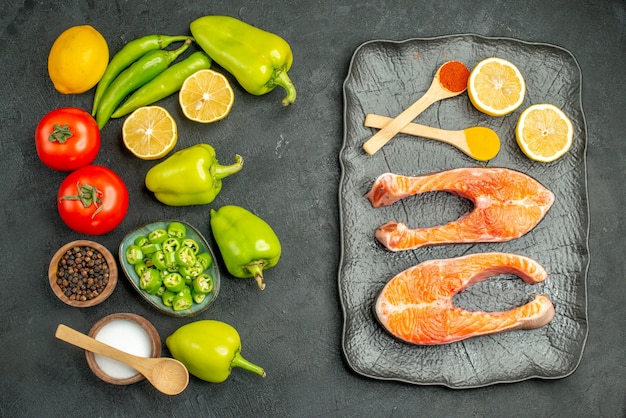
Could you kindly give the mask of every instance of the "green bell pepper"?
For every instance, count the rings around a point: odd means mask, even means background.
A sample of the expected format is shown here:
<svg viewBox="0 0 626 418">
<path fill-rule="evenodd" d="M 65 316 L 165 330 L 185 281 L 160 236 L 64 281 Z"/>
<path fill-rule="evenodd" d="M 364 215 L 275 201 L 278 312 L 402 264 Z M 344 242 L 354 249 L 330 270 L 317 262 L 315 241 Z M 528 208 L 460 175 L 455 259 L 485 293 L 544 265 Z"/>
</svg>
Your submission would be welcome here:
<svg viewBox="0 0 626 418">
<path fill-rule="evenodd" d="M 232 276 L 239 278 L 254 278 L 262 291 L 265 287 L 263 271 L 275 266 L 279 261 L 281 253 L 281 244 L 273 229 L 262 219 L 251 212 L 238 206 L 229 205 L 221 207 L 218 211 L 212 209 L 210 223 L 213 234 L 227 269 Z"/>
<path fill-rule="evenodd" d="M 243 158 L 239 155 L 235 155 L 235 163 L 227 166 L 220 165 L 217 160 L 215 150 L 209 144 L 198 144 L 176 152 L 165 160 L 152 167 L 146 174 L 145 183 L 146 187 L 155 194 L 156 199 L 169 206 L 182 206 L 208 204 L 214 200 L 222 188 L 222 179 L 238 172 L 243 168 Z"/>
<path fill-rule="evenodd" d="M 190 25 L 190 30 L 197 44 L 219 65 L 234 76 L 242 87 L 252 95 L 262 95 L 271 91 L 277 86 L 283 87 L 286 91 L 286 95 L 282 100 L 282 105 L 287 106 L 295 102 L 296 96 L 296 90 L 287 73 L 291 67 L 293 60 L 292 50 L 287 42 L 278 35 L 265 31 L 235 18 L 227 16 L 205 16 L 192 21 Z"/>
<path fill-rule="evenodd" d="M 186 366 L 190 374 L 208 382 L 217 383 L 225 381 L 230 375 L 233 367 L 239 367 L 265 377 L 265 370 L 243 358 L 241 354 L 241 342 L 240 337 L 236 329 L 230 325 L 220 321 L 212 320 L 199 320 L 182 326 L 166 339 L 166 344 L 172 356 Z"/>
</svg>

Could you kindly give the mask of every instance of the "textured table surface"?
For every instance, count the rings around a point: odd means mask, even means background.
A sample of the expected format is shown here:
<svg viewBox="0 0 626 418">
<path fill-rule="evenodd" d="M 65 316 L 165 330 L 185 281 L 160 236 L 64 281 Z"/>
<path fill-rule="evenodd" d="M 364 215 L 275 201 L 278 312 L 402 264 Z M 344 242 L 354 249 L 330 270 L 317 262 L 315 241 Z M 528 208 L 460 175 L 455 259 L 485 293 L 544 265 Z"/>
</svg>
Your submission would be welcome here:
<svg viewBox="0 0 626 418">
<path fill-rule="evenodd" d="M 309 416 L 313 417 L 412 416 L 587 416 L 622 417 L 626 412 L 626 329 L 623 210 L 626 158 L 624 106 L 626 51 L 626 7 L 621 0 L 429 2 L 317 1 L 312 2 L 178 1 L 41 1 L 4 2 L 0 25 L 3 42 L 0 51 L 0 177 L 2 182 L 0 337 L 0 416 Z M 350 370 L 341 346 L 343 318 L 337 283 L 340 249 L 338 186 L 341 172 L 338 158 L 343 139 L 343 84 L 353 52 L 363 43 L 372 40 L 401 40 L 467 33 L 549 43 L 568 49 L 576 58 L 583 73 L 582 102 L 587 124 L 587 161 L 590 215 L 590 261 L 587 284 L 589 333 L 581 363 L 572 375 L 558 380 L 537 380 L 460 390 L 369 379 Z M 179 123 L 178 149 L 203 141 L 211 144 L 225 163 L 237 152 L 247 160 L 243 172 L 225 180 L 222 193 L 208 206 L 173 208 L 158 203 L 143 186 L 144 173 L 155 163 L 138 160 L 126 152 L 121 142 L 121 120 L 112 121 L 102 130 L 102 148 L 95 162 L 116 170 L 128 185 L 131 200 L 129 212 L 122 224 L 111 233 L 93 238 L 70 231 L 56 213 L 55 191 L 66 174 L 48 169 L 39 162 L 32 137 L 39 118 L 54 108 L 69 106 L 90 109 L 93 92 L 71 96 L 58 93 L 48 78 L 46 64 L 51 43 L 67 26 L 91 24 L 104 35 L 113 53 L 133 38 L 153 33 L 188 34 L 190 21 L 205 14 L 228 14 L 281 35 L 291 44 L 295 58 L 290 75 L 299 91 L 295 105 L 285 108 L 280 107 L 281 91 L 258 97 L 249 95 L 234 82 L 235 104 L 227 119 L 208 126 L 185 120 L 174 96 L 161 102 Z M 267 288 L 261 293 L 252 282 L 224 277 L 218 301 L 196 319 L 219 319 L 237 327 L 242 337 L 244 356 L 266 368 L 266 378 L 236 369 L 227 382 L 217 385 L 192 378 L 186 391 L 174 398 L 160 394 L 145 381 L 128 386 L 111 386 L 97 379 L 88 368 L 83 351 L 53 338 L 59 322 L 86 333 L 98 319 L 115 312 L 132 312 L 143 316 L 153 323 L 163 339 L 189 320 L 164 316 L 145 303 L 122 276 L 111 298 L 99 306 L 81 310 L 64 305 L 51 292 L 46 277 L 49 260 L 56 249 L 72 239 L 92 238 L 115 252 L 124 234 L 142 223 L 168 218 L 182 218 L 209 236 L 209 210 L 227 204 L 242 205 L 268 220 L 282 240 L 284 251 L 280 264 L 266 273 Z"/>
</svg>

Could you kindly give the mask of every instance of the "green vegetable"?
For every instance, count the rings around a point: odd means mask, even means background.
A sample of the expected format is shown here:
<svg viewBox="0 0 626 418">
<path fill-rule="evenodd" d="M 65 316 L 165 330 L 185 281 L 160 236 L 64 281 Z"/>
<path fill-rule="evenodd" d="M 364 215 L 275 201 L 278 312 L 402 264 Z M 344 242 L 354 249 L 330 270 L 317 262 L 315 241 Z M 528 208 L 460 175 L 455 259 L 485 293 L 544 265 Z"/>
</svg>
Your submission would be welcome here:
<svg viewBox="0 0 626 418">
<path fill-rule="evenodd" d="M 104 93 L 97 108 L 95 117 L 100 129 L 107 123 L 115 109 L 126 96 L 151 80 L 162 72 L 181 54 L 189 47 L 191 40 L 187 39 L 183 45 L 177 49 L 172 51 L 164 50 L 153 50 L 148 52 L 117 76 L 109 86 Z"/>
<path fill-rule="evenodd" d="M 188 309 L 192 307 L 194 303 L 200 304 L 206 299 L 206 295 L 213 291 L 214 285 L 212 277 L 207 270 L 213 263 L 211 255 L 201 249 L 200 245 L 195 239 L 188 237 L 185 225 L 179 222 L 174 221 L 161 228 L 156 228 L 137 238 L 127 248 L 125 252 L 126 261 L 132 264 L 139 278 L 139 287 L 147 293 L 161 297 L 163 304 L 177 311 Z M 138 244 L 143 244 L 140 248 Z"/>
<path fill-rule="evenodd" d="M 292 104 L 296 98 L 296 90 L 287 73 L 291 67 L 293 59 L 292 51 L 288 43 L 278 35 L 262 30 L 230 16 L 204 16 L 193 21 L 190 25 L 190 30 L 197 44 L 218 64 L 233 75 L 245 90 L 254 95 L 262 95 L 271 91 L 277 86 L 283 87 L 286 91 L 286 95 L 282 101 L 283 107 Z"/>
<path fill-rule="evenodd" d="M 138 245 L 133 244 L 128 247 L 125 254 L 127 260 L 130 264 L 135 265 L 139 263 L 143 260 L 143 253 Z"/>
<path fill-rule="evenodd" d="M 222 188 L 222 179 L 238 172 L 243 168 L 243 158 L 239 155 L 235 155 L 235 163 L 228 166 L 220 165 L 216 158 L 215 150 L 209 144 L 198 144 L 176 152 L 165 160 L 152 167 L 146 174 L 145 183 L 147 188 L 154 193 L 156 198 L 164 204 L 172 206 L 181 206 L 207 204 L 213 201 Z"/>
<path fill-rule="evenodd" d="M 230 205 L 221 207 L 218 211 L 212 210 L 210 223 L 212 231 L 228 271 L 233 276 L 239 278 L 248 278 L 253 277 L 262 291 L 265 287 L 263 271 L 275 266 L 278 262 L 281 254 L 281 244 L 273 229 L 262 219 L 244 208 Z"/>
<path fill-rule="evenodd" d="M 192 284 L 192 289 L 194 293 L 198 294 L 206 294 L 210 292 L 213 288 L 213 280 L 211 276 L 207 274 L 203 273 L 193 279 Z"/>
<path fill-rule="evenodd" d="M 239 334 L 235 328 L 223 322 L 214 320 L 201 320 L 181 326 L 166 339 L 166 344 L 172 356 L 183 363 L 191 374 L 208 382 L 219 383 L 225 381 L 230 375 L 233 367 L 239 367 L 265 377 L 266 375 L 264 369 L 246 360 L 241 354 L 241 342 Z"/>
<path fill-rule="evenodd" d="M 140 277 L 139 284 L 140 288 L 150 294 L 156 294 L 162 284 L 162 280 L 159 271 L 155 269 L 149 268 L 143 272 L 143 273 Z"/>
<path fill-rule="evenodd" d="M 197 71 L 203 69 L 209 69 L 211 65 L 211 59 L 203 52 L 199 51 L 192 54 L 182 61 L 171 66 L 131 94 L 129 98 L 120 105 L 110 117 L 117 118 L 124 116 L 141 107 L 152 104 L 180 90 L 185 80 L 191 75 Z"/>
<path fill-rule="evenodd" d="M 186 237 L 186 226 L 179 222 L 175 221 L 168 224 L 167 231 L 168 236 L 176 238 L 181 240 Z"/>
<path fill-rule="evenodd" d="M 132 64 L 145 54 L 150 51 L 164 48 L 175 42 L 186 41 L 193 38 L 186 36 L 170 36 L 155 34 L 135 39 L 124 45 L 113 57 L 109 63 L 97 86 L 92 107 L 92 116 L 95 116 L 101 99 L 104 93 L 113 80 L 126 68 Z"/>
<path fill-rule="evenodd" d="M 177 292 L 172 301 L 172 307 L 174 311 L 178 311 L 185 310 L 191 308 L 193 304 L 193 300 L 190 288 L 185 286 L 178 292 Z"/>
</svg>

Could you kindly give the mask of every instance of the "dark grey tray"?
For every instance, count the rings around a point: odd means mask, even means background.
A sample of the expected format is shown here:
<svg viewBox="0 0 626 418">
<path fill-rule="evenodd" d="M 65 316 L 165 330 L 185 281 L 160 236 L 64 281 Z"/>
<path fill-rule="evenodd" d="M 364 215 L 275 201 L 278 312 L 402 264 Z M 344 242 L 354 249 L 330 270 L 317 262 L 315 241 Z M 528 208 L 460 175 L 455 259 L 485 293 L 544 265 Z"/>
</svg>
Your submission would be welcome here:
<svg viewBox="0 0 626 418">
<path fill-rule="evenodd" d="M 465 34 L 403 41 L 370 41 L 358 47 L 352 58 L 344 87 L 344 141 L 340 154 L 342 173 L 339 189 L 342 252 L 338 278 L 340 297 L 344 314 L 343 347 L 346 360 L 355 372 L 372 378 L 397 380 L 417 384 L 439 384 L 454 388 L 469 388 L 533 378 L 560 378 L 571 374 L 580 362 L 587 334 L 586 279 L 588 264 L 588 229 L 589 223 L 586 181 L 586 128 L 581 99 L 581 71 L 573 55 L 560 47 L 505 38 L 494 38 Z M 550 276 L 546 282 L 531 287 L 512 275 L 496 276 L 471 287 L 454 300 L 461 307 L 488 311 L 509 309 L 527 302 L 537 293 L 547 293 L 555 304 L 556 316 L 548 326 L 533 331 L 516 331 L 474 338 L 442 346 L 417 346 L 404 343 L 390 336 L 376 321 L 372 308 L 376 297 L 386 282 L 399 272 L 424 260 L 455 257 L 470 253 L 489 251 L 511 252 L 534 258 L 546 268 Z M 452 221 L 471 209 L 471 204 L 463 199 L 441 192 L 413 196 L 391 206 L 374 209 L 364 196 L 377 176 L 387 171 L 408 175 L 417 175 L 454 168 L 480 165 L 497 166 L 519 170 L 533 177 L 555 193 L 556 201 L 542 222 L 526 236 L 506 243 L 435 246 L 397 253 L 386 251 L 374 238 L 375 228 L 390 220 L 401 221 L 411 227 L 432 226 Z M 526 97 L 521 107 L 510 115 L 498 118 L 482 114 L 472 106 L 466 94 L 434 104 L 420 115 L 415 122 L 446 129 L 461 129 L 477 125 L 486 126 L 496 131 L 502 143 L 500 153 L 488 163 L 479 163 L 447 144 L 400 134 L 373 156 L 366 155 L 361 146 L 375 131 L 362 125 L 367 112 L 394 117 L 425 93 L 437 68 L 447 60 L 462 60 L 471 70 L 480 60 L 492 56 L 501 57 L 514 63 L 524 75 L 527 85 Z M 519 151 L 514 132 L 519 115 L 527 106 L 538 103 L 551 103 L 563 109 L 574 124 L 574 141 L 569 153 L 553 163 L 534 163 Z"/>
</svg>

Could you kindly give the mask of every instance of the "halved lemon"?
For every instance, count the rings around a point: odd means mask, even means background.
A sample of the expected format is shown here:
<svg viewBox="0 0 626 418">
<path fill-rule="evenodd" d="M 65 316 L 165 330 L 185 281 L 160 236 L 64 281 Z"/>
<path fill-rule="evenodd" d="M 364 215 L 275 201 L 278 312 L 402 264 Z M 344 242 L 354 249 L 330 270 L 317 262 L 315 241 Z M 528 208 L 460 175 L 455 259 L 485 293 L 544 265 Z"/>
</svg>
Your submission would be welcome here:
<svg viewBox="0 0 626 418">
<path fill-rule="evenodd" d="M 145 106 L 137 109 L 127 117 L 123 124 L 122 129 L 123 141 L 128 150 L 139 158 L 146 160 L 152 160 L 162 158 L 172 150 L 177 142 L 177 126 L 175 121 L 167 110 L 159 106 Z"/>
<path fill-rule="evenodd" d="M 218 72 L 208 69 L 200 70 L 188 77 L 184 82 L 179 93 L 179 102 L 184 115 L 189 119 L 197 122 L 206 123 L 214 122 L 225 118 L 231 110 L 234 100 L 234 93 L 226 77 Z"/>
<path fill-rule="evenodd" d="M 523 76 L 515 65 L 508 61 L 497 57 L 492 57 L 483 60 L 478 63 L 471 72 L 468 82 L 468 95 L 473 105 L 482 112 L 492 116 L 504 116 L 514 111 L 522 104 L 525 94 L 525 82 Z"/>
<path fill-rule="evenodd" d="M 516 138 L 519 146 L 526 156 L 533 160 L 543 162 L 550 162 L 559 158 L 569 150 L 573 141 L 573 126 L 571 121 L 561 109 L 551 104 L 537 104 L 529 107 L 523 111 L 518 120 L 516 128 Z"/>
</svg>

